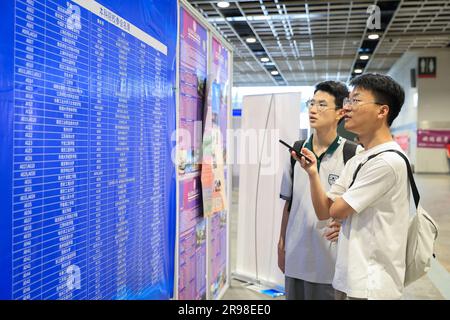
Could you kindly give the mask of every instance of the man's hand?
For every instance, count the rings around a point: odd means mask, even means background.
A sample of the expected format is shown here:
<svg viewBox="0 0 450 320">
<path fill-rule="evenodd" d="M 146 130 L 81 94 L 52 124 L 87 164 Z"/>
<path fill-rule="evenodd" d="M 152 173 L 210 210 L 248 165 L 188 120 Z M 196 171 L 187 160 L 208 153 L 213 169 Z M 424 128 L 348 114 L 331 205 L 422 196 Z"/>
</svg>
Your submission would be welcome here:
<svg viewBox="0 0 450 320">
<path fill-rule="evenodd" d="M 278 245 L 278 266 L 283 273 L 285 273 L 285 252 L 284 243 L 281 243 L 281 240 Z"/>
<path fill-rule="evenodd" d="M 317 164 L 317 160 L 313 152 L 312 152 L 306 148 L 302 148 L 301 151 L 303 154 L 311 160 L 311 162 L 307 162 L 304 157 L 299 158 L 293 150 L 291 153 L 292 157 L 298 161 L 303 169 L 307 172 L 309 176 L 311 176 L 318 173 Z"/>
<path fill-rule="evenodd" d="M 338 239 L 339 232 L 341 227 L 341 223 L 337 220 L 334 220 L 334 219 L 328 224 L 327 229 L 327 230 L 324 234 L 324 235 L 326 238 L 328 240 L 332 242 L 336 242 Z"/>
</svg>

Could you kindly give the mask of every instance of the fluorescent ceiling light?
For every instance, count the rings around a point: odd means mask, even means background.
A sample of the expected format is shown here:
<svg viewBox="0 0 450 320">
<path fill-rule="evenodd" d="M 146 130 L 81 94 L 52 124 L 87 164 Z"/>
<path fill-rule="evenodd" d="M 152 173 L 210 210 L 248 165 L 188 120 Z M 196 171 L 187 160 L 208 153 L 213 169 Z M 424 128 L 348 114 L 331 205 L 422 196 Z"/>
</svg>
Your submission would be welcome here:
<svg viewBox="0 0 450 320">
<path fill-rule="evenodd" d="M 379 37 L 379 35 L 377 34 L 369 34 L 368 37 L 369 39 L 374 40 L 378 39 Z"/>
<path fill-rule="evenodd" d="M 361 69 L 356 69 L 355 68 L 354 73 L 359 74 L 363 72 L 363 70 Z"/>
<path fill-rule="evenodd" d="M 367 55 L 361 55 L 360 58 L 362 60 L 368 60 L 369 58 L 369 56 Z"/>
<path fill-rule="evenodd" d="M 255 21 L 281 21 L 285 20 L 285 21 L 289 20 L 290 21 L 298 19 L 302 19 L 306 20 L 307 18 L 312 19 L 320 18 L 323 17 L 319 14 L 309 14 L 309 16 L 305 14 L 298 14 L 282 15 L 279 14 L 275 15 L 257 15 L 249 16 L 251 15 L 245 16 L 228 17 L 224 18 L 221 17 L 207 18 L 208 21 L 212 23 L 215 22 L 222 22 L 227 21 L 232 22 Z"/>
<path fill-rule="evenodd" d="M 250 37 L 246 39 L 246 42 L 249 43 L 255 43 L 256 41 L 256 39 L 252 37 Z"/>
<path fill-rule="evenodd" d="M 275 70 L 271 71 L 271 74 L 275 76 L 280 74 L 279 73 L 279 72 Z"/>
<path fill-rule="evenodd" d="M 264 62 L 268 62 L 271 60 L 267 57 L 263 57 L 262 59 L 261 57 L 261 61 Z"/>
<path fill-rule="evenodd" d="M 223 8 L 228 8 L 230 5 L 231 4 L 227 1 L 221 1 L 217 3 L 218 7 Z"/>
</svg>

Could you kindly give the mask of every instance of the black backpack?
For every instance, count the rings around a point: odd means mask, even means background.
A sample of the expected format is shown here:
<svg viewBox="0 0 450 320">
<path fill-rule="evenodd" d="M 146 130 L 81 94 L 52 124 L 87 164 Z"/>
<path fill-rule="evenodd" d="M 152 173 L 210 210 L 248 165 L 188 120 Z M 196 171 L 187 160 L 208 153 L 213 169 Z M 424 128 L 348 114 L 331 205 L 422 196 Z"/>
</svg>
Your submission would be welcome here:
<svg viewBox="0 0 450 320">
<path fill-rule="evenodd" d="M 352 158 L 356 153 L 357 148 L 358 144 L 348 140 L 346 140 L 344 144 L 343 151 L 344 165 L 346 164 L 348 160 Z M 293 195 L 294 185 L 294 168 L 296 162 L 297 162 L 292 156 L 291 158 L 291 179 L 292 183 L 291 200 L 289 204 L 288 209 L 290 211 L 294 194 Z M 300 152 L 303 145 L 306 140 L 299 140 L 294 143 L 293 148 L 295 150 L 299 152 Z"/>
</svg>

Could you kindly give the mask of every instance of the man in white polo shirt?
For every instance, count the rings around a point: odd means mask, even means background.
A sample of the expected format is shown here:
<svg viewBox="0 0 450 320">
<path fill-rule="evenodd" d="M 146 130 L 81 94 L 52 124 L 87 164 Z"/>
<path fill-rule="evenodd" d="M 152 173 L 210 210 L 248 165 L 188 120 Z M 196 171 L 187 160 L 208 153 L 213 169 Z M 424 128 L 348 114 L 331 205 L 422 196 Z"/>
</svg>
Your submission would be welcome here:
<svg viewBox="0 0 450 320">
<path fill-rule="evenodd" d="M 322 186 L 316 163 L 307 164 L 304 159 L 300 159 L 301 164 L 308 174 L 310 183 L 312 200 L 318 219 L 334 218 L 343 220 L 338 242 L 337 259 L 333 286 L 338 292 L 337 299 L 400 299 L 402 294 L 405 272 L 406 247 L 409 217 L 409 185 L 406 166 L 403 159 L 393 152 L 380 152 L 391 149 L 402 151 L 399 145 L 393 141 L 389 128 L 393 121 L 398 116 L 404 101 L 404 92 L 400 85 L 388 76 L 379 74 L 364 74 L 352 80 L 350 84 L 354 87 L 349 98 L 344 103 L 346 129 L 357 134 L 360 142 L 364 145 L 365 151 L 352 158 L 346 165 L 340 177 L 327 193 Z M 304 148 L 305 155 L 311 157 L 312 153 Z M 359 165 L 361 168 L 354 180 L 354 174 Z M 371 155 L 375 156 L 368 160 Z"/>
<path fill-rule="evenodd" d="M 291 160 L 286 165 L 282 180 L 280 197 L 286 201 L 283 215 L 278 248 L 278 255 L 279 267 L 285 274 L 286 299 L 291 300 L 334 300 L 335 294 L 331 284 L 334 275 L 336 252 L 336 241 L 340 226 L 339 222 L 325 221 L 319 221 L 314 212 L 310 194 L 308 176 L 304 170 L 298 165 L 292 167 Z M 326 81 L 316 85 L 314 97 L 307 102 L 311 126 L 316 132 L 298 148 L 304 147 L 309 149 L 317 160 L 320 170 L 320 180 L 327 191 L 339 176 L 344 166 L 344 149 L 346 154 L 345 161 L 355 154 L 357 146 L 337 135 L 337 126 L 342 116 L 342 104 L 344 99 L 348 97 L 348 90 L 344 83 L 332 81 Z"/>
</svg>

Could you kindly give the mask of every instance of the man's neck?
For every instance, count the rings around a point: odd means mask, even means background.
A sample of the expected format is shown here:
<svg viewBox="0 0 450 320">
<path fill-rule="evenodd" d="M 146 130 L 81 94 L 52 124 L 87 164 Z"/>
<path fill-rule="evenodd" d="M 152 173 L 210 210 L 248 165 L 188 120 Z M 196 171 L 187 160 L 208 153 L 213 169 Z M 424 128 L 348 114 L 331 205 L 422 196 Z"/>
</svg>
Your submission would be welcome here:
<svg viewBox="0 0 450 320">
<path fill-rule="evenodd" d="M 334 126 L 330 127 L 319 130 L 315 130 L 315 132 L 313 136 L 313 144 L 314 150 L 320 150 L 324 149 L 326 150 L 332 143 L 336 138 L 337 134 L 337 128 Z"/>
<path fill-rule="evenodd" d="M 363 135 L 359 135 L 359 140 L 362 144 L 364 146 L 365 150 L 368 150 L 374 147 L 384 143 L 393 141 L 391 133 L 389 129 L 390 128 L 383 127 L 370 134 Z"/>
</svg>

